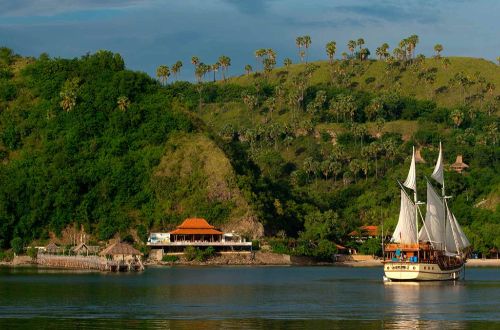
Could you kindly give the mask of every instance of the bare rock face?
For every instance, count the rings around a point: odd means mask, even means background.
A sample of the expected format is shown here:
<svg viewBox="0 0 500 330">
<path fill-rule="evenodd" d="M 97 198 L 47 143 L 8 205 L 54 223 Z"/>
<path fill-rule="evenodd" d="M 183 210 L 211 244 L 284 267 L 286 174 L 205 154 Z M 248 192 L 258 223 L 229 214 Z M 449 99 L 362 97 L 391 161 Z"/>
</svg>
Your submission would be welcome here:
<svg viewBox="0 0 500 330">
<path fill-rule="evenodd" d="M 264 229 L 263 225 L 259 222 L 255 216 L 250 214 L 248 214 L 237 221 L 233 221 L 229 223 L 221 228 L 226 232 L 231 232 L 233 231 L 247 237 L 255 238 L 259 238 L 264 236 Z"/>
</svg>

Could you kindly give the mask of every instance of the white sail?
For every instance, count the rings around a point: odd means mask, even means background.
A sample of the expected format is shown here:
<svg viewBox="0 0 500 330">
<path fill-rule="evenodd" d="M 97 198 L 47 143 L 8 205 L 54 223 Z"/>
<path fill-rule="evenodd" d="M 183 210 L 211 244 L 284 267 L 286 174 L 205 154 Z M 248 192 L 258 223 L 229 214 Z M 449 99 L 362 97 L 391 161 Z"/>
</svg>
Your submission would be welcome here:
<svg viewBox="0 0 500 330">
<path fill-rule="evenodd" d="M 436 246 L 440 247 L 445 243 L 443 235 L 444 231 L 444 223 L 445 209 L 442 201 L 438 194 L 434 190 L 429 182 L 427 182 L 427 201 L 425 222 L 425 226 L 426 230 L 422 228 L 419 234 L 419 239 L 423 241 L 428 241 L 439 244 Z"/>
<path fill-rule="evenodd" d="M 391 241 L 393 242 L 405 244 L 414 244 L 418 242 L 416 237 L 415 218 L 415 206 L 406 194 L 402 188 L 401 191 L 401 202 L 399 218 L 398 223 L 392 237 Z"/>
<path fill-rule="evenodd" d="M 434 170 L 431 176 L 432 178 L 442 185 L 443 185 L 444 181 L 444 177 L 443 158 L 441 143 L 440 142 L 439 154 L 438 159 L 435 166 Z"/>
<path fill-rule="evenodd" d="M 470 245 L 470 243 L 467 238 L 463 232 L 454 215 L 446 205 L 447 209 L 448 220 L 446 234 L 446 250 L 453 253 L 457 254 L 461 252 Z"/>
<path fill-rule="evenodd" d="M 416 191 L 416 174 L 415 155 L 415 149 L 413 146 L 413 150 L 411 164 L 409 172 L 407 178 L 403 184 L 404 186 L 413 190 L 414 191 Z"/>
</svg>

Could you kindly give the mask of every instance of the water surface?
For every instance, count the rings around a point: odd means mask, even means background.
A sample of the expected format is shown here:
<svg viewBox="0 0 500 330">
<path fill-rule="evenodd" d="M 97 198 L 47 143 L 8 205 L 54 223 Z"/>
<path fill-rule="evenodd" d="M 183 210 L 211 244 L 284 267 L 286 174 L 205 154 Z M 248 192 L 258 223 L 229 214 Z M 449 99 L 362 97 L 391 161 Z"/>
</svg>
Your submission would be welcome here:
<svg viewBox="0 0 500 330">
<path fill-rule="evenodd" d="M 0 328 L 124 328 L 263 328 L 294 329 L 311 328 L 320 329 L 335 328 L 372 329 L 387 328 L 500 328 L 500 268 L 467 268 L 466 281 L 437 283 L 384 284 L 381 280 L 382 268 L 314 267 L 234 267 L 182 267 L 148 268 L 145 272 L 123 274 L 75 272 L 29 268 L 0 268 Z"/>
</svg>

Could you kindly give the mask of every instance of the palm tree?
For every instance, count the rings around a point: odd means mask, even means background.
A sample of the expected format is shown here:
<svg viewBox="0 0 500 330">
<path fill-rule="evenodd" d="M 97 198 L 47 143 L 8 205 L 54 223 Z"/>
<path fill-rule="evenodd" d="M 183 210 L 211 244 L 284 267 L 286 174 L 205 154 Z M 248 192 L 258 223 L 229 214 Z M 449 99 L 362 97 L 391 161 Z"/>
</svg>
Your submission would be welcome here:
<svg viewBox="0 0 500 330">
<path fill-rule="evenodd" d="M 413 57 L 415 56 L 415 50 L 417 43 L 418 45 L 419 39 L 418 35 L 414 35 L 416 34 L 412 35 L 408 38 L 408 42 L 410 47 L 409 46 L 410 52 L 410 56 Z"/>
<path fill-rule="evenodd" d="M 227 73 L 228 68 L 231 64 L 231 59 L 227 56 L 223 55 L 219 57 L 218 62 L 219 62 L 222 69 L 223 80 L 225 81 L 226 79 L 225 73 Z"/>
<path fill-rule="evenodd" d="M 359 53 L 360 53 L 360 60 L 364 60 L 367 59 L 370 54 L 370 52 L 368 48 L 362 48 Z"/>
<path fill-rule="evenodd" d="M 287 57 L 286 59 L 285 57 L 283 64 L 284 62 L 284 65 L 288 70 L 291 64 L 292 66 L 292 61 L 291 59 Z"/>
<path fill-rule="evenodd" d="M 257 62 L 260 62 L 262 65 L 262 70 L 263 68 L 263 58 L 266 54 L 267 53 L 266 49 L 260 48 L 262 49 L 259 49 L 254 52 Z"/>
<path fill-rule="evenodd" d="M 346 60 L 348 55 L 346 52 L 342 52 L 342 54 L 341 55 L 343 60 Z"/>
<path fill-rule="evenodd" d="M 201 76 L 198 74 L 200 74 L 202 70 L 199 69 L 200 59 L 196 56 L 192 56 L 191 61 L 191 65 L 192 63 L 195 67 L 195 76 L 199 82 L 201 80 Z"/>
<path fill-rule="evenodd" d="M 335 41 L 331 41 L 326 44 L 326 52 L 329 58 L 330 65 L 331 64 L 333 63 L 333 59 L 335 55 L 336 51 L 336 43 Z"/>
<path fill-rule="evenodd" d="M 299 55 L 301 62 L 303 62 L 303 57 L 302 46 L 304 46 L 304 38 L 301 36 L 297 37 L 296 38 L 296 46 L 298 47 Z"/>
<path fill-rule="evenodd" d="M 192 55 L 191 62 L 194 66 L 198 66 L 200 62 L 200 60 L 197 56 L 193 56 Z"/>
<path fill-rule="evenodd" d="M 173 64 L 171 70 L 174 76 L 177 81 L 177 76 L 179 73 L 183 65 L 182 61 L 178 60 L 174 65 Z"/>
<path fill-rule="evenodd" d="M 443 50 L 443 46 L 440 44 L 436 44 L 434 47 L 434 49 L 436 53 L 436 58 L 440 58 L 441 56 L 441 54 L 440 54 Z"/>
<path fill-rule="evenodd" d="M 405 56 L 405 51 L 402 49 L 398 47 L 393 50 L 393 54 L 394 58 L 395 58 L 400 61 L 400 60 L 404 60 Z"/>
<path fill-rule="evenodd" d="M 361 57 L 361 53 L 362 47 L 365 43 L 364 39 L 363 38 L 359 38 L 356 42 L 356 45 L 359 47 L 360 59 L 362 59 Z"/>
<path fill-rule="evenodd" d="M 355 40 L 349 40 L 347 44 L 347 46 L 350 52 L 351 52 L 351 56 L 355 55 L 354 54 L 354 51 L 356 47 L 357 44 Z"/>
<path fill-rule="evenodd" d="M 252 66 L 249 64 L 245 65 L 245 68 L 244 68 L 247 75 L 247 76 L 250 75 L 250 74 L 253 70 Z"/>
<path fill-rule="evenodd" d="M 277 55 L 275 51 L 273 49 L 269 48 L 267 49 L 266 50 L 266 54 L 268 58 L 272 60 L 276 60 Z"/>
<path fill-rule="evenodd" d="M 267 75 L 273 70 L 275 65 L 276 65 L 276 60 L 273 58 L 265 58 L 263 61 L 264 67 L 264 71 L 266 74 Z"/>
<path fill-rule="evenodd" d="M 195 68 L 195 76 L 197 80 L 198 83 L 200 83 L 207 72 L 207 67 L 203 62 L 202 64 L 201 62 L 197 64 Z"/>
<path fill-rule="evenodd" d="M 168 66 L 164 65 L 160 65 L 157 69 L 156 71 L 156 75 L 162 84 L 165 85 L 169 76 L 170 76 L 170 71 Z"/>
<path fill-rule="evenodd" d="M 130 103 L 128 97 L 124 96 L 120 96 L 117 100 L 117 104 L 118 108 L 122 111 L 124 111 L 129 107 Z"/>
<path fill-rule="evenodd" d="M 365 107 L 364 111 L 368 120 L 371 121 L 375 118 L 377 117 L 378 113 L 382 107 L 382 103 L 379 98 L 373 98 L 368 106 Z"/>
<path fill-rule="evenodd" d="M 500 65 L 500 56 L 499 56 L 496 58 L 499 65 Z"/>
<path fill-rule="evenodd" d="M 277 102 L 275 97 L 269 97 L 265 102 L 266 105 L 268 109 L 270 116 L 271 120 L 272 119 L 272 115 L 276 109 L 277 105 Z"/>
<path fill-rule="evenodd" d="M 461 124 L 463 120 L 463 114 L 461 110 L 460 109 L 456 109 L 451 112 L 450 116 L 455 125 L 456 128 L 458 128 Z"/>
<path fill-rule="evenodd" d="M 63 110 L 67 112 L 71 111 L 74 107 L 76 104 L 76 97 L 77 99 L 76 93 L 69 91 L 61 91 L 60 94 L 61 99 L 60 104 Z"/>
<path fill-rule="evenodd" d="M 217 62 L 215 63 L 211 66 L 211 70 L 213 73 L 213 80 L 215 83 L 216 79 L 216 74 L 219 70 L 221 65 L 219 64 L 221 63 Z"/>
<path fill-rule="evenodd" d="M 311 38 L 309 35 L 305 35 L 304 37 L 303 35 L 303 44 L 305 48 L 306 56 L 306 62 L 307 64 L 308 56 L 308 50 L 311 44 L 312 43 Z"/>
</svg>

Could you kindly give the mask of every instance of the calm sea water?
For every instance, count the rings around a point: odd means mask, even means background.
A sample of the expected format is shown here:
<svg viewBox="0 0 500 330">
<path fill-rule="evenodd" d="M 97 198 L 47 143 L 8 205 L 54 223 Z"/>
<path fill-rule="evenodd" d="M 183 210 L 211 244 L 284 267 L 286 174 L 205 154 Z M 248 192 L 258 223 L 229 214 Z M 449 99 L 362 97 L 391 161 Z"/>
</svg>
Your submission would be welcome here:
<svg viewBox="0 0 500 330">
<path fill-rule="evenodd" d="M 381 268 L 312 267 L 174 267 L 170 268 L 148 268 L 145 272 L 124 274 L 80 273 L 31 268 L 0 268 L 0 329 L 25 328 L 41 329 L 46 328 L 127 328 L 234 329 L 238 328 L 251 329 L 333 329 L 428 328 L 434 329 L 459 328 L 500 329 L 500 268 L 467 268 L 466 281 L 441 283 L 383 284 Z"/>
</svg>

